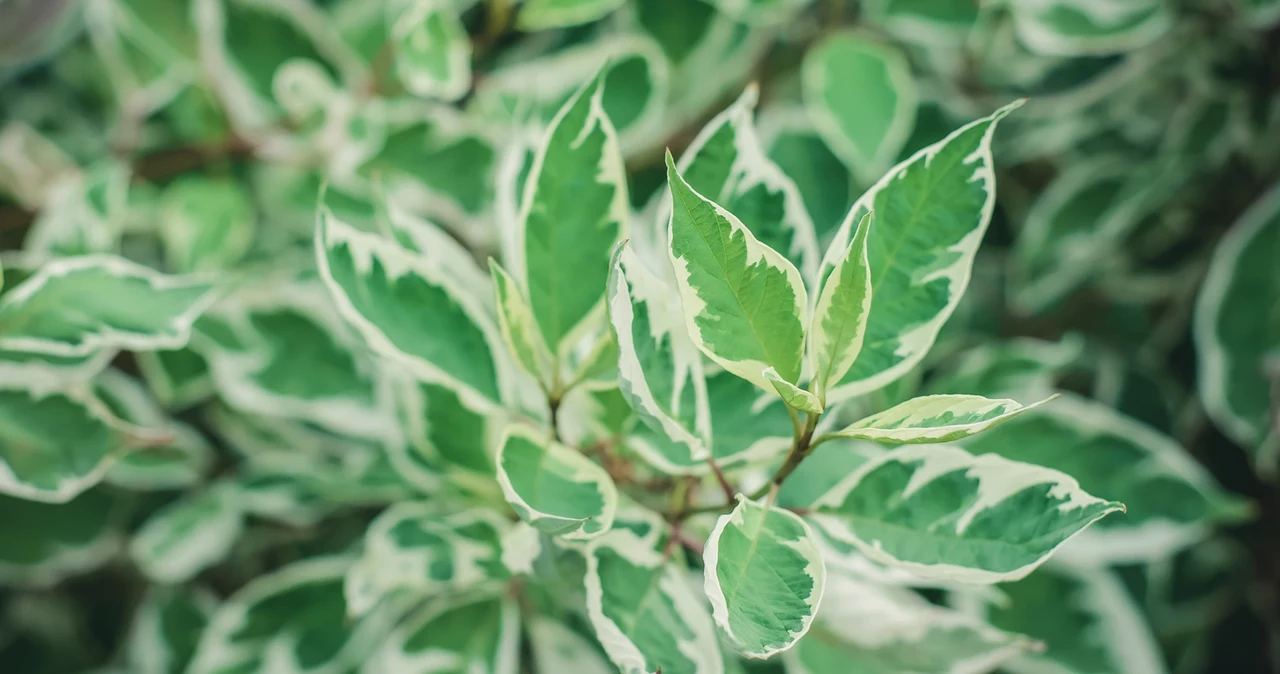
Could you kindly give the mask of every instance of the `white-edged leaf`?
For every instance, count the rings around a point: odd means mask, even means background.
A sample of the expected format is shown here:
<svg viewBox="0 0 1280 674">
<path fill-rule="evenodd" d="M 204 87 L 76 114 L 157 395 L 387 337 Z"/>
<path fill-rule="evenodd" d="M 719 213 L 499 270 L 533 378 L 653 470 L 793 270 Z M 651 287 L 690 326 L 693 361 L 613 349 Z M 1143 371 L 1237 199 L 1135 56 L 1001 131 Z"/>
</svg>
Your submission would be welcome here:
<svg viewBox="0 0 1280 674">
<path fill-rule="evenodd" d="M 624 4 L 625 0 L 528 0 L 520 7 L 517 25 L 523 31 L 535 31 L 573 26 L 592 22 L 604 17 Z"/>
<path fill-rule="evenodd" d="M 705 591 L 710 601 L 715 620 L 740 652 L 751 658 L 765 659 L 790 648 L 807 633 L 822 600 L 826 577 L 826 570 L 812 531 L 800 517 L 789 511 L 740 497 L 732 512 L 719 518 L 704 547 Z"/>
<path fill-rule="evenodd" d="M 773 368 L 768 368 L 763 372 L 764 377 L 773 387 L 787 405 L 799 411 L 814 414 L 821 414 L 824 408 L 822 403 L 818 397 L 782 379 Z"/>
<path fill-rule="evenodd" d="M 94 380 L 94 392 L 113 415 L 128 423 L 144 428 L 159 429 L 172 436 L 172 441 L 156 446 L 150 446 L 118 456 L 109 469 L 104 479 L 109 484 L 137 491 L 163 490 L 186 487 L 199 482 L 215 460 L 214 451 L 208 440 L 193 428 L 166 415 L 139 381 L 117 370 L 106 370 Z"/>
<path fill-rule="evenodd" d="M 1078 56 L 1101 55 L 1132 51 L 1151 43 L 1171 29 L 1175 15 L 1169 6 L 1159 0 L 1143 0 L 1117 5 L 1095 2 L 1073 2 L 1066 0 L 1036 0 L 1020 4 L 1012 13 L 1019 40 L 1037 53 L 1058 56 Z"/>
<path fill-rule="evenodd" d="M 471 41 L 459 18 L 457 10 L 448 3 L 431 0 L 416 0 L 391 21 L 389 43 L 394 55 L 396 76 L 408 91 L 418 96 L 454 101 L 466 96 L 471 84 Z"/>
<path fill-rule="evenodd" d="M 363 674 L 387 674 L 403 672 L 417 674 L 450 674 L 456 672 L 471 674 L 517 674 L 520 663 L 520 613 L 516 604 L 507 598 L 481 596 L 429 603 L 390 631 L 374 654 L 359 671 Z"/>
<path fill-rule="evenodd" d="M 518 364 L 545 387 L 549 387 L 552 379 L 552 356 L 530 307 L 515 279 L 495 260 L 490 258 L 490 269 L 494 283 L 498 325 L 507 348 Z"/>
<path fill-rule="evenodd" d="M 671 441 L 658 446 L 643 442 L 636 447 L 648 462 L 665 470 L 676 470 L 704 459 L 710 452 L 710 415 L 701 357 L 688 338 L 674 289 L 667 288 L 647 268 L 631 248 L 624 243 L 615 249 L 608 289 L 608 313 L 618 347 L 618 385 L 623 396 L 647 427 Z M 668 456 L 672 452 L 680 452 L 679 463 L 673 463 Z"/>
<path fill-rule="evenodd" d="M 533 573 L 535 560 L 540 556 L 543 550 L 542 539 L 543 535 L 541 531 L 524 522 L 516 522 L 503 536 L 501 540 L 501 562 L 511 575 L 528 575 Z"/>
<path fill-rule="evenodd" d="M 850 31 L 830 35 L 807 51 L 802 68 L 802 79 L 805 104 L 816 127 L 832 149 L 864 180 L 869 181 L 889 167 L 898 156 L 914 128 L 918 97 L 915 81 L 904 55 L 891 45 L 882 43 L 862 33 Z"/>
<path fill-rule="evenodd" d="M 873 222 L 873 214 L 869 212 L 862 217 L 845 252 L 835 264 L 817 300 L 809 336 L 809 352 L 813 370 L 813 389 L 819 400 L 824 401 L 828 389 L 839 382 L 854 364 L 863 346 L 872 299 L 872 277 L 868 261 L 867 242 Z"/>
<path fill-rule="evenodd" d="M 905 446 L 865 463 L 821 497 L 815 505 L 815 520 L 834 538 L 853 544 L 874 561 L 902 567 L 923 577 L 943 577 L 964 582 L 989 583 L 1021 578 L 1045 561 L 1051 553 L 1090 524 L 1112 512 L 1123 511 L 1123 504 L 1101 500 L 1084 492 L 1073 478 L 1061 472 L 992 455 L 974 456 L 953 445 Z"/>
<path fill-rule="evenodd" d="M 238 495 L 232 483 L 220 483 L 202 491 L 190 494 L 165 506 L 151 515 L 136 532 L 129 546 L 130 556 L 148 579 L 161 584 L 176 584 L 186 582 L 205 569 L 222 561 L 240 537 L 244 524 L 244 514 L 238 502 Z"/>
<path fill-rule="evenodd" d="M 1025 406 L 1011 399 L 993 399 L 972 395 L 941 394 L 917 397 L 860 420 L 832 434 L 839 437 L 868 440 L 891 444 L 905 444 L 950 442 L 977 434 L 1051 401 L 1051 398 Z"/>
<path fill-rule="evenodd" d="M 0 516 L 6 523 L 0 530 L 0 582 L 41 587 L 52 586 L 64 578 L 89 571 L 104 563 L 118 551 L 123 540 L 114 517 L 113 501 L 103 489 L 87 491 L 66 503 L 47 503 L 0 495 Z"/>
<path fill-rule="evenodd" d="M 784 256 L 757 240 L 748 228 L 732 214 L 692 189 L 681 177 L 669 152 L 667 156 L 668 178 L 673 205 L 668 227 L 669 254 L 675 273 L 687 329 L 695 345 L 723 368 L 769 392 L 772 388 L 763 375 L 764 370 L 772 366 L 786 382 L 797 383 L 800 376 L 808 311 L 806 290 L 799 270 Z"/>
<path fill-rule="evenodd" d="M 502 400 L 503 366 L 495 356 L 501 349 L 497 332 L 483 311 L 482 305 L 442 270 L 385 238 L 359 231 L 335 217 L 326 207 L 320 209 L 316 246 L 321 274 L 336 302 L 340 314 L 353 325 L 375 352 L 407 368 L 415 377 L 453 387 L 469 395 L 496 405 Z"/>
<path fill-rule="evenodd" d="M 542 336 L 555 354 L 562 355 L 592 326 L 602 308 L 610 254 L 615 243 L 626 234 L 629 211 L 625 173 L 616 133 L 602 102 L 606 75 L 603 69 L 558 112 L 525 180 L 520 213 L 519 248 L 524 260 L 525 288 Z"/>
<path fill-rule="evenodd" d="M 998 121 L 1022 103 L 1017 101 L 984 118 L 968 124 L 898 165 L 859 199 L 850 210 L 827 251 L 820 278 L 830 283 L 829 272 L 846 254 L 857 224 L 867 212 L 875 211 L 876 225 L 869 232 L 867 246 L 874 300 L 869 312 L 863 347 L 849 372 L 829 390 L 827 404 L 878 389 L 913 369 L 929 350 L 942 326 L 957 307 L 970 278 L 974 256 L 991 218 L 995 200 L 991 139 Z"/>
<path fill-rule="evenodd" d="M 1049 394 L 1054 388 L 1054 384 L 1059 374 L 1084 354 L 1084 341 L 1079 335 L 1069 334 L 1056 343 L 1029 338 L 1020 338 L 980 345 L 963 352 L 952 366 L 930 381 L 928 388 L 930 393 L 973 394 L 991 396 L 1003 395 L 1037 397 Z"/>
<path fill-rule="evenodd" d="M 527 627 L 535 661 L 537 665 L 536 674 L 560 674 L 571 672 L 578 674 L 616 674 L 615 670 L 589 638 L 552 619 L 539 616 L 529 621 Z"/>
<path fill-rule="evenodd" d="M 129 672 L 136 674 L 180 674 L 185 672 L 195 646 L 216 609 L 218 600 L 212 592 L 199 588 L 152 588 L 146 593 L 134 614 L 123 650 L 123 658 Z"/>
<path fill-rule="evenodd" d="M 214 287 L 204 280 L 167 276 L 118 257 L 102 255 L 55 259 L 0 298 L 0 349 L 73 357 L 90 355 L 104 349 L 151 350 L 182 347 L 188 341 L 193 322 L 214 299 Z"/>
<path fill-rule="evenodd" d="M 545 533 L 576 540 L 591 538 L 609 530 L 618 506 L 618 491 L 607 471 L 578 452 L 546 437 L 544 433 L 518 425 L 511 425 L 497 455 L 498 480 L 507 501 L 522 519 Z"/>
<path fill-rule="evenodd" d="M 588 617 L 609 658 L 623 674 L 649 674 L 659 670 L 666 674 L 723 674 L 724 666 L 712 618 L 676 566 L 668 562 L 660 550 L 666 539 L 665 531 L 650 524 L 645 536 L 630 528 L 620 526 L 594 541 L 587 552 L 586 593 Z"/>
<path fill-rule="evenodd" d="M 250 195 L 240 184 L 230 180 L 217 180 L 199 177 L 183 177 L 164 188 L 156 218 L 167 261 L 172 269 L 183 273 L 217 271 L 234 266 L 248 251 L 253 242 L 257 226 L 255 208 Z"/>
<path fill-rule="evenodd" d="M 214 396 L 215 388 L 207 360 L 196 351 L 188 347 L 178 349 L 140 352 L 136 354 L 139 370 L 157 399 L 169 409 L 181 410 Z"/>
</svg>

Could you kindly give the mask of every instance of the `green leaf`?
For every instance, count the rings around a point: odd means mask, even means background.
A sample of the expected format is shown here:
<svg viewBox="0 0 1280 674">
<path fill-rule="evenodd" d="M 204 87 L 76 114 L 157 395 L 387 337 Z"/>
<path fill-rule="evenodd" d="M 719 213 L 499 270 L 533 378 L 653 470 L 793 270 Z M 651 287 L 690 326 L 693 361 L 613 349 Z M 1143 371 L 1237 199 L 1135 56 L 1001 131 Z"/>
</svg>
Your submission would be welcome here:
<svg viewBox="0 0 1280 674">
<path fill-rule="evenodd" d="M 764 371 L 764 376 L 787 405 L 799 411 L 814 414 L 821 414 L 823 410 L 823 405 L 818 397 L 782 379 L 773 368 L 769 368 Z"/>
<path fill-rule="evenodd" d="M 832 489 L 845 477 L 866 462 L 885 453 L 890 450 L 874 443 L 837 438 L 823 442 L 811 452 L 781 486 L 776 497 L 776 506 L 792 509 L 810 509 L 818 499 Z"/>
<path fill-rule="evenodd" d="M 781 23 L 793 17 L 798 10 L 811 2 L 811 0 L 710 0 L 712 4 L 718 7 L 722 12 L 739 20 L 757 24 L 772 24 Z"/>
<path fill-rule="evenodd" d="M 594 323 L 593 317 L 602 307 L 611 249 L 625 233 L 629 216 L 625 172 L 615 130 L 602 104 L 604 74 L 603 70 L 558 113 L 531 168 L 523 193 L 518 233 L 530 303 L 544 339 L 556 354 L 561 354 Z"/>
<path fill-rule="evenodd" d="M 472 474 L 492 478 L 495 474 L 494 458 L 500 438 L 502 413 L 468 403 L 451 388 L 430 383 L 416 384 L 407 386 L 402 397 L 405 417 L 403 425 L 412 448 L 423 456 L 441 460 L 445 465 Z M 461 479 L 461 474 L 453 472 L 452 479 Z"/>
<path fill-rule="evenodd" d="M 830 146 L 864 180 L 870 180 L 884 171 L 898 157 L 914 126 L 918 95 L 910 68 L 904 56 L 894 48 L 856 31 L 834 33 L 807 51 L 802 68 L 804 101 L 814 124 Z"/>
<path fill-rule="evenodd" d="M 967 2 L 933 2 L 929 0 L 870 0 L 863 8 L 870 23 L 883 27 L 893 36 L 906 41 L 930 44 L 962 42 L 971 32 L 980 15 L 980 8 Z"/>
<path fill-rule="evenodd" d="M 120 248 L 130 196 L 130 171 L 128 166 L 114 159 L 108 159 L 66 176 L 47 187 L 43 203 L 25 238 L 24 251 L 31 255 L 69 256 L 114 253 Z"/>
<path fill-rule="evenodd" d="M 1277 277 L 1274 252 L 1280 244 L 1280 187 L 1272 189 L 1239 220 L 1215 248 L 1211 264 L 1195 308 L 1194 335 L 1199 358 L 1198 384 L 1200 397 L 1213 421 L 1237 442 L 1249 448 L 1261 449 L 1270 427 L 1275 435 L 1275 414 L 1268 406 L 1274 391 L 1274 367 L 1270 383 L 1267 374 L 1268 361 L 1274 363 L 1280 350 L 1280 315 L 1277 311 L 1280 294 L 1280 281 Z M 1257 459 L 1275 464 L 1275 457 L 1266 458 L 1258 451 Z"/>
<path fill-rule="evenodd" d="M 191 580 L 196 574 L 224 560 L 241 535 L 244 525 L 244 514 L 238 502 L 239 495 L 230 483 L 220 483 L 200 492 L 195 492 L 169 504 L 152 514 L 137 531 L 129 546 L 130 556 L 147 578 L 161 584 L 178 584 Z"/>
<path fill-rule="evenodd" d="M 479 303 L 447 275 L 387 239 L 361 232 L 334 217 L 328 209 L 321 207 L 316 244 L 321 275 L 334 298 L 340 314 L 362 335 L 370 347 L 377 353 L 405 367 L 417 377 L 458 389 L 467 395 L 493 403 L 501 403 L 499 365 L 493 354 L 499 349 L 496 332 Z"/>
<path fill-rule="evenodd" d="M 121 537 L 113 516 L 113 503 L 103 489 L 86 492 L 65 503 L 51 504 L 0 495 L 0 515 L 6 524 L 0 531 L 0 581 L 39 586 L 51 586 L 68 576 L 87 572 L 104 563 L 117 552 L 121 544 Z"/>
<path fill-rule="evenodd" d="M 140 352 L 136 354 L 139 369 L 156 398 L 167 407 L 177 410 L 188 408 L 213 396 L 215 388 L 207 360 L 196 351 L 188 347 L 178 349 Z"/>
<path fill-rule="evenodd" d="M 116 370 L 107 370 L 94 380 L 94 391 L 113 415 L 126 422 L 143 428 L 162 429 L 173 437 L 171 441 L 122 454 L 116 458 L 105 477 L 106 483 L 137 491 L 163 490 L 190 486 L 200 481 L 215 460 L 214 452 L 207 439 L 193 428 L 168 416 L 159 407 L 139 381 Z"/>
<path fill-rule="evenodd" d="M 349 620 L 343 595 L 343 577 L 350 563 L 347 559 L 331 557 L 313 557 L 251 580 L 219 607 L 202 636 L 187 674 L 265 674 L 286 671 L 298 674 L 314 674 L 353 671 L 369 657 L 392 625 L 387 611 L 379 611 L 358 620 Z"/>
<path fill-rule="evenodd" d="M 184 674 L 201 635 L 216 609 L 217 599 L 211 592 L 181 588 L 155 588 L 147 592 L 136 612 L 128 634 L 123 656 L 129 671 L 138 674 Z"/>
<path fill-rule="evenodd" d="M 123 448 L 128 425 L 113 416 L 102 402 L 87 392 L 38 392 L 27 389 L 0 389 L 0 493 L 27 499 L 55 503 L 67 502 L 103 478 L 117 453 Z"/>
<path fill-rule="evenodd" d="M 801 194 L 794 181 L 766 156 L 756 132 L 753 120 L 759 89 L 750 84 L 735 103 L 707 123 L 682 154 L 678 165 L 679 173 L 694 191 L 736 216 L 761 243 L 784 254 L 801 272 L 805 279 L 813 279 L 819 260 L 814 225 L 805 208 Z M 658 219 L 666 220 L 665 209 Z"/>
<path fill-rule="evenodd" d="M 119 98 L 121 108 L 143 114 L 159 109 L 168 103 L 188 84 L 199 79 L 196 29 L 191 2 L 187 0 L 114 0 L 109 2 L 92 3 L 86 7 L 86 29 Z"/>
<path fill-rule="evenodd" d="M 1150 44 L 1171 29 L 1173 14 L 1170 8 L 1158 0 L 1144 0 L 1128 3 L 1122 9 L 1060 0 L 1048 0 L 1018 7 L 1012 14 L 1019 40 L 1034 52 L 1057 56 L 1079 56 L 1128 52 Z"/>
<path fill-rule="evenodd" d="M 527 373 L 531 375 L 545 387 L 549 388 L 552 380 L 552 355 L 542 336 L 532 310 L 517 283 L 497 261 L 490 257 L 490 266 L 496 297 L 498 323 L 503 339 L 511 354 Z"/>
<path fill-rule="evenodd" d="M 415 0 L 395 19 L 390 28 L 389 44 L 394 54 L 396 76 L 409 92 L 420 97 L 436 98 L 446 101 L 455 101 L 466 95 L 471 86 L 471 42 L 455 8 L 435 0 Z"/>
<path fill-rule="evenodd" d="M 604 17 L 623 5 L 626 0 L 529 0 L 522 5 L 517 22 L 517 27 L 521 30 L 530 32 L 555 28 L 569 27 L 592 22 Z"/>
<path fill-rule="evenodd" d="M 375 607 L 381 599 L 391 596 L 419 599 L 433 598 L 456 592 L 475 593 L 488 586 L 500 590 L 508 575 L 502 563 L 501 540 L 508 524 L 494 511 L 475 509 L 449 515 L 440 512 L 437 507 L 416 503 L 398 503 L 384 511 L 371 523 L 365 535 L 363 557 L 346 573 L 345 588 L 348 610 L 353 615 L 362 615 Z"/>
<path fill-rule="evenodd" d="M 678 471 L 709 456 L 710 417 L 701 357 L 687 337 L 675 292 L 666 287 L 650 272 L 632 249 L 624 243 L 615 249 L 608 287 L 608 313 L 618 346 L 618 380 L 620 392 L 648 428 L 671 442 L 658 445 L 642 443 L 635 447 L 648 462 L 668 472 Z M 678 452 L 678 461 L 671 461 L 668 454 Z"/>
<path fill-rule="evenodd" d="M 770 105 L 760 115 L 760 137 L 769 157 L 797 186 L 814 226 L 817 241 L 826 241 L 843 219 L 849 204 L 855 200 L 852 174 L 846 165 L 829 147 L 814 127 L 806 111 L 797 105 Z"/>
<path fill-rule="evenodd" d="M 983 119 L 970 123 L 897 166 L 854 204 L 828 249 L 821 278 L 830 283 L 829 272 L 847 253 L 856 225 L 867 212 L 875 211 L 877 224 L 869 233 L 867 246 L 874 302 L 869 311 L 864 345 L 848 374 L 828 391 L 828 404 L 880 388 L 907 373 L 922 360 L 960 300 L 969 281 L 974 255 L 994 210 L 994 180 L 990 144 L 997 122 L 1021 103 L 1014 103 Z"/>
<path fill-rule="evenodd" d="M 790 648 L 807 633 L 822 601 L 826 570 L 810 527 L 794 513 L 740 497 L 734 511 L 718 519 L 704 550 L 705 591 L 710 601 L 715 621 L 740 651 L 749 657 L 763 659 Z"/>
<path fill-rule="evenodd" d="M 609 658 L 623 674 L 649 674 L 658 671 L 668 674 L 723 674 L 723 664 L 712 619 L 677 566 L 668 562 L 661 550 L 667 537 L 659 522 L 644 532 L 620 526 L 594 541 L 587 553 L 586 596 L 588 617 Z"/>
<path fill-rule="evenodd" d="M 1210 533 L 1214 521 L 1237 521 L 1248 511 L 1239 498 L 1224 492 L 1207 471 L 1190 457 L 1174 440 L 1102 404 L 1065 393 L 1050 405 L 965 441 L 964 446 L 970 453 L 997 455 L 1010 460 L 1031 463 L 1071 475 L 1088 493 L 1124 502 L 1130 511 L 1125 517 L 1108 518 L 1086 531 L 1061 552 L 1066 559 L 1123 562 L 1163 559 L 1182 548 L 1202 542 Z"/>
<path fill-rule="evenodd" d="M 615 674 L 616 670 L 610 664 L 590 638 L 579 633 L 559 622 L 545 617 L 535 616 L 529 623 L 527 627 L 538 674 L 562 674 L 568 672 L 579 674 Z"/>
<path fill-rule="evenodd" d="M 814 374 L 812 388 L 819 400 L 825 401 L 826 392 L 841 380 L 854 364 L 863 345 L 872 298 L 872 276 L 868 261 L 867 243 L 873 220 L 873 214 L 869 212 L 862 218 L 846 251 L 836 263 L 822 289 L 815 307 L 809 347 Z"/>
<path fill-rule="evenodd" d="M 939 577 L 965 582 L 991 583 L 1021 578 L 1045 561 L 1057 548 L 1092 523 L 1110 513 L 1123 510 L 1123 504 L 1101 500 L 1084 492 L 1073 478 L 1054 470 L 1008 460 L 994 455 L 974 456 L 954 446 L 905 446 L 864 464 L 820 498 L 816 505 L 818 523 L 834 538 L 854 545 L 873 561 L 901 567 L 923 577 Z"/>
<path fill-rule="evenodd" d="M 1023 638 L 991 627 L 969 616 L 933 605 L 910 589 L 879 585 L 853 575 L 831 572 L 825 591 L 824 608 L 818 624 L 786 657 L 787 674 L 835 674 L 841 672 L 858 672 L 862 674 L 930 674 L 990 671 L 1030 648 L 1031 644 Z"/>
<path fill-rule="evenodd" d="M 762 372 L 772 366 L 786 382 L 796 383 L 800 376 L 808 301 L 800 271 L 782 255 L 762 243 L 733 215 L 693 190 L 681 177 L 669 152 L 667 156 L 668 180 L 674 206 L 668 228 L 669 250 L 688 330 L 695 344 L 711 359 L 729 371 L 767 391 L 772 390 Z"/>
<path fill-rule="evenodd" d="M 1078 335 L 1068 335 L 1058 342 L 1050 342 L 1028 338 L 1021 338 L 979 345 L 961 354 L 955 364 L 930 382 L 928 388 L 931 393 L 969 393 L 990 396 L 1004 395 L 1034 397 L 1046 395 L 1054 389 L 1054 383 L 1064 370 L 1083 355 L 1084 344 Z"/>
<path fill-rule="evenodd" d="M 917 397 L 860 420 L 831 434 L 838 437 L 868 440 L 891 444 L 905 444 L 951 442 L 980 433 L 1051 401 L 1053 397 L 1024 407 L 1011 399 L 989 399 L 981 396 L 965 395 L 930 395 Z"/>
<path fill-rule="evenodd" d="M 253 242 L 257 223 L 253 204 L 247 191 L 236 182 L 195 177 L 184 177 L 177 180 L 164 189 L 157 217 L 160 235 L 170 267 L 179 272 L 216 271 L 232 267 L 245 256 Z"/>
<path fill-rule="evenodd" d="M 93 354 L 103 349 L 121 348 L 140 351 L 181 347 L 187 342 L 194 320 L 214 299 L 213 286 L 205 281 L 163 275 L 119 257 L 101 255 L 58 259 L 50 262 L 0 299 L 0 349 L 73 357 Z"/>
<path fill-rule="evenodd" d="M 497 457 L 498 479 L 507 501 L 521 518 L 541 531 L 573 540 L 588 539 L 607 531 L 612 524 L 618 503 L 618 492 L 608 473 L 575 450 L 540 436 L 539 432 L 513 424 L 503 441 Z"/>
<path fill-rule="evenodd" d="M 457 672 L 472 674 L 517 674 L 520 662 L 520 613 L 515 603 L 505 598 L 469 598 L 429 603 L 391 631 L 377 651 L 361 671 L 373 674 L 380 672 L 413 672 L 417 674 L 451 674 Z"/>
</svg>

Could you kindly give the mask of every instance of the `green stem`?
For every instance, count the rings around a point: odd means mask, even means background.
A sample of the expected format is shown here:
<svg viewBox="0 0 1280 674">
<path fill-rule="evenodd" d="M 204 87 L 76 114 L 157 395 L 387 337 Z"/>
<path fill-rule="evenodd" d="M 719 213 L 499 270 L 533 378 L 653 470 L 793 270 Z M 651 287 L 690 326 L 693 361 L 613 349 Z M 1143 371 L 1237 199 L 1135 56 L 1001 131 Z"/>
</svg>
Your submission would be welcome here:
<svg viewBox="0 0 1280 674">
<path fill-rule="evenodd" d="M 803 431 L 795 438 L 794 442 L 783 463 L 768 482 L 749 497 L 753 500 L 758 500 L 776 491 L 782 484 L 811 452 L 816 445 L 812 443 L 813 435 L 818 419 L 818 415 L 812 414 L 807 414 Z"/>
</svg>

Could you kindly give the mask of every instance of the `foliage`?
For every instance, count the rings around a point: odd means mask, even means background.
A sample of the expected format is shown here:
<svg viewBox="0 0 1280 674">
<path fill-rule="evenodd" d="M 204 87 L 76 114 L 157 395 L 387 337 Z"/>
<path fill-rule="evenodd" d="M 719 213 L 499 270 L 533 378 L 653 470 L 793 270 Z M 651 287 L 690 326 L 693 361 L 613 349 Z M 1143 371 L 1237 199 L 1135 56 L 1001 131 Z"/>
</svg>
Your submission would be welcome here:
<svg viewBox="0 0 1280 674">
<path fill-rule="evenodd" d="M 1274 532 L 1280 445 L 1280 138 L 1278 4 L 1267 0 L 943 2 L 808 0 L 0 0 L 0 514 L 0 661 L 13 671 L 226 674 L 905 672 L 1124 674 L 1263 670 L 1280 609 L 1245 604 L 1247 586 L 1280 591 Z M 1221 639 L 1227 638 L 1254 658 L 1223 660 Z"/>
</svg>

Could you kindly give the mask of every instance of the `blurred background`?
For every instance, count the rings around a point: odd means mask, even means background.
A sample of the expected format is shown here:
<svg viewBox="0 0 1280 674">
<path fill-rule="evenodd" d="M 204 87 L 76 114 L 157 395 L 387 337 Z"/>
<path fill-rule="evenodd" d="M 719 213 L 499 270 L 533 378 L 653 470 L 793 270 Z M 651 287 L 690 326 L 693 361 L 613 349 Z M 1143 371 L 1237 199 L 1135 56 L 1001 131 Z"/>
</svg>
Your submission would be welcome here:
<svg viewBox="0 0 1280 674">
<path fill-rule="evenodd" d="M 541 0 L 444 0 L 400 23 L 412 3 L 399 0 L 0 0 L 0 246 L 8 273 L 52 256 L 109 250 L 165 270 L 241 272 L 309 256 L 318 186 L 328 180 L 330 205 L 354 219 L 368 219 L 381 192 L 444 226 L 482 260 L 502 247 L 502 222 L 514 212 L 515 194 L 502 192 L 504 172 L 521 171 L 544 123 L 607 60 L 606 105 L 622 139 L 638 219 L 663 183 L 662 150 L 678 152 L 751 81 L 759 84 L 759 134 L 768 154 L 796 181 L 822 241 L 830 237 L 855 199 L 898 161 L 1002 104 L 1028 99 L 996 133 L 998 203 L 965 299 L 925 365 L 897 386 L 905 396 L 976 348 L 1016 338 L 1047 340 L 1065 348 L 1058 386 L 1100 401 L 1174 439 L 1227 489 L 1250 500 L 1254 518 L 1218 527 L 1213 535 L 1169 558 L 1114 569 L 1155 634 L 1170 672 L 1248 674 L 1280 671 L 1280 507 L 1275 481 L 1275 437 L 1268 446 L 1266 423 L 1224 424 L 1205 403 L 1196 321 L 1213 321 L 1198 305 L 1217 245 L 1280 178 L 1280 0 L 620 0 L 584 3 L 578 13 Z M 16 550 L 30 544 L 5 503 L 0 509 L 0 578 L 19 579 L 0 590 L 0 670 L 21 673 L 84 671 L 104 663 L 121 645 L 140 587 L 106 555 L 32 579 Z M 1236 317 L 1240 347 L 1275 356 L 1280 336 L 1280 238 L 1245 264 L 1258 297 Z M 122 535 L 148 510 L 151 496 L 98 495 L 123 512 L 78 534 L 88 540 Z M 1280 368 L 1256 366 L 1242 384 L 1261 420 L 1280 395 Z M 1125 674 L 1081 646 L 1051 671 Z M 206 231 L 228 237 L 211 257 L 197 240 Z M 205 366 L 197 353 L 185 353 L 196 373 Z M 136 373 L 140 366 L 125 357 L 117 366 Z M 425 39 L 417 52 L 393 46 Z M 180 411 L 198 429 L 206 417 Z"/>
</svg>

